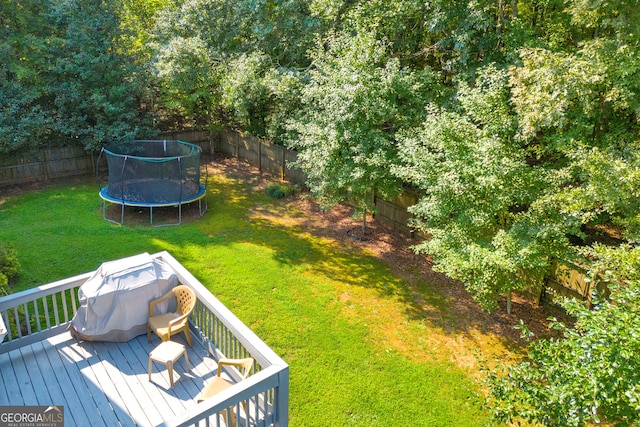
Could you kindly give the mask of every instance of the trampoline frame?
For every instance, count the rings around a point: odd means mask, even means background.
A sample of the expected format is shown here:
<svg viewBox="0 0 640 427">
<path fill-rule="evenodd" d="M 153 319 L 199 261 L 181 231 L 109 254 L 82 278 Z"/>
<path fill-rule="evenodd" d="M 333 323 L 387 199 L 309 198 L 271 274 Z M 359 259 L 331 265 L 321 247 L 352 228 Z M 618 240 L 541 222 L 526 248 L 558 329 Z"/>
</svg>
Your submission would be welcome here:
<svg viewBox="0 0 640 427">
<path fill-rule="evenodd" d="M 182 206 L 198 202 L 198 208 L 200 218 L 208 211 L 208 205 L 206 197 L 206 185 L 208 181 L 208 169 L 205 164 L 205 174 L 204 185 L 199 182 L 199 190 L 198 194 L 188 198 L 175 201 L 165 202 L 144 202 L 127 200 L 120 198 L 115 198 L 108 195 L 108 185 L 101 187 L 99 175 L 99 166 L 102 155 L 105 151 L 112 155 L 121 156 L 125 158 L 125 164 L 127 158 L 133 158 L 137 160 L 158 160 L 154 157 L 149 157 L 124 155 L 111 152 L 103 147 L 97 160 L 96 173 L 96 177 L 100 188 L 99 192 L 100 202 L 100 206 L 104 220 L 119 225 L 123 225 L 125 221 L 125 207 L 132 207 L 149 208 L 149 222 L 152 227 L 180 225 L 182 222 Z M 153 224 L 153 208 L 178 207 L 178 221 L 174 223 Z M 107 217 L 107 207 L 111 205 L 117 205 L 121 206 L 120 221 L 114 220 Z M 180 159 L 187 156 L 170 156 L 161 158 L 167 161 L 176 159 L 180 165 Z M 141 140 L 138 142 L 156 142 L 166 144 L 167 140 Z M 196 146 L 190 143 L 178 140 L 172 140 L 176 142 Z"/>
</svg>

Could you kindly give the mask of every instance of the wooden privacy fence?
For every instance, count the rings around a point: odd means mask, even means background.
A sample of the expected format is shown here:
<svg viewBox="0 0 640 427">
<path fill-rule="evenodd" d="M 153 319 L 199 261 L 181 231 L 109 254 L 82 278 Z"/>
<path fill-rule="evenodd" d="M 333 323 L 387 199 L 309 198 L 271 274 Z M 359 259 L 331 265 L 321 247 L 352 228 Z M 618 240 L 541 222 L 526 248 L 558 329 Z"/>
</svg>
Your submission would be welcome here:
<svg viewBox="0 0 640 427">
<path fill-rule="evenodd" d="M 377 213 L 375 217 L 393 226 L 394 227 L 412 235 L 414 235 L 414 230 L 409 224 L 409 220 L 414 216 L 408 212 L 408 207 L 409 207 L 417 203 L 418 199 L 417 195 L 410 193 L 406 193 L 395 197 L 391 202 L 375 196 L 375 202 Z"/>
<path fill-rule="evenodd" d="M 205 153 L 211 155 L 218 153 L 246 162 L 262 171 L 268 172 L 277 176 L 282 180 L 286 180 L 295 184 L 304 185 L 306 181 L 306 177 L 302 171 L 287 166 L 297 160 L 297 153 L 282 146 L 276 145 L 264 140 L 251 136 L 232 131 L 225 131 L 214 134 L 202 131 L 184 131 L 182 132 L 169 132 L 160 134 L 158 139 L 176 139 L 200 145 Z"/>
<path fill-rule="evenodd" d="M 95 167 L 95 161 L 92 153 L 87 153 L 81 146 L 67 146 L 63 147 L 50 147 L 37 149 L 11 156 L 3 156 L 0 160 L 0 186 L 19 185 L 27 183 L 87 174 L 92 173 Z"/>
<path fill-rule="evenodd" d="M 218 143 L 215 148 L 217 151 L 247 162 L 261 171 L 266 171 L 275 175 L 279 176 L 281 180 L 286 180 L 299 185 L 304 185 L 306 182 L 306 175 L 300 170 L 288 166 L 297 160 L 297 152 L 275 144 L 250 136 L 245 136 L 235 132 L 223 132 L 219 134 Z"/>
<path fill-rule="evenodd" d="M 552 266 L 551 273 L 544 278 L 539 298 L 539 302 L 543 304 L 557 305 L 559 298 L 575 298 L 588 306 L 591 306 L 593 291 L 596 290 L 603 294 L 607 293 L 606 284 L 600 280 L 589 280 L 588 273 L 586 269 L 579 265 L 572 263 L 559 261 L 555 261 Z"/>
<path fill-rule="evenodd" d="M 251 136 L 246 136 L 236 132 L 221 132 L 211 149 L 224 154 L 247 162 L 261 171 L 266 171 L 292 183 L 305 186 L 307 179 L 306 174 L 298 169 L 289 166 L 297 160 L 297 152 Z M 412 231 L 408 224 L 408 220 L 411 216 L 406 209 L 417 201 L 416 195 L 404 194 L 390 201 L 376 197 L 375 201 L 377 212 L 376 217 L 393 226 L 407 232 Z"/>
</svg>

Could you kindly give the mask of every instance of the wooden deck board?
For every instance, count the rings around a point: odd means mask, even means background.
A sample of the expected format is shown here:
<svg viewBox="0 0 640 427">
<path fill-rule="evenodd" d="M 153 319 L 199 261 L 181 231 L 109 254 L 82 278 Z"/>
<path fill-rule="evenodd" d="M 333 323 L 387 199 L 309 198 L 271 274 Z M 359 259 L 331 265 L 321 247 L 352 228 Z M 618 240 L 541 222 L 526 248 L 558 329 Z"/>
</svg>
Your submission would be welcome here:
<svg viewBox="0 0 640 427">
<path fill-rule="evenodd" d="M 115 365 L 119 368 L 122 379 L 127 385 L 132 396 L 136 399 L 141 411 L 147 418 L 150 425 L 158 425 L 166 418 L 174 414 L 163 410 L 168 407 L 163 401 L 159 401 L 159 404 L 155 405 L 156 399 L 151 398 L 149 394 L 156 388 L 155 384 L 149 383 L 144 375 L 143 368 L 138 362 L 135 357 L 127 357 L 121 350 L 130 346 L 109 346 L 108 350 L 111 357 L 115 362 Z M 144 408 L 152 409 L 145 412 Z"/>
<path fill-rule="evenodd" d="M 135 375 L 136 389 L 135 394 L 141 399 L 141 403 L 153 413 L 152 418 L 152 423 L 155 422 L 155 417 L 161 420 L 170 418 L 176 414 L 169 405 L 163 394 L 158 388 L 157 384 L 148 381 L 146 366 L 141 362 L 145 359 L 145 354 L 138 354 L 140 351 L 136 344 L 129 343 L 129 345 L 119 347 L 122 357 L 129 362 L 127 375 L 134 377 Z"/>
<path fill-rule="evenodd" d="M 126 406 L 120 396 L 114 380 L 109 372 L 108 363 L 104 363 L 97 355 L 89 359 L 89 367 L 90 371 L 89 375 L 92 375 L 96 382 L 96 387 L 103 392 L 109 403 L 109 407 L 111 407 L 118 420 L 119 425 L 143 425 L 143 420 L 139 420 L 139 414 L 128 412 Z"/>
<path fill-rule="evenodd" d="M 11 359 L 12 355 L 15 356 L 16 352 L 12 352 L 8 354 L 2 356 L 6 356 L 6 362 L 10 368 L 6 370 L 2 368 L 3 374 L 3 380 L 8 382 L 11 386 L 7 388 L 8 396 L 8 405 L 24 405 L 24 403 L 16 374 L 13 368 L 13 364 L 18 362 L 13 362 Z"/>
<path fill-rule="evenodd" d="M 0 384 L 11 384 L 11 380 L 4 380 L 7 376 L 9 370 L 13 371 L 9 368 L 10 364 L 9 355 L 7 354 L 0 354 Z M 8 389 L 5 387 L 0 387 L 0 404 L 6 405 L 9 401 Z"/>
<path fill-rule="evenodd" d="M 53 405 L 64 406 L 66 426 L 102 425 L 107 426 L 156 426 L 196 405 L 194 398 L 209 378 L 215 374 L 217 364 L 205 351 L 204 347 L 195 340 L 193 348 L 187 347 L 191 370 L 189 373 L 183 357 L 174 366 L 174 388 L 170 389 L 166 365 L 153 363 L 152 382 L 148 381 L 148 354 L 161 341 L 156 337 L 148 344 L 146 336 L 137 337 L 126 343 L 111 343 L 79 342 L 66 333 L 49 339 L 0 355 L 0 405 Z"/>
<path fill-rule="evenodd" d="M 34 405 L 50 405 L 52 401 L 52 397 L 46 383 L 46 381 L 40 370 L 40 366 L 36 356 L 31 347 L 22 347 L 20 350 L 24 364 L 34 390 L 40 390 L 39 394 L 34 392 L 33 399 L 33 403 L 24 402 L 27 404 Z"/>
<path fill-rule="evenodd" d="M 14 370 L 19 386 L 22 397 L 23 405 L 37 405 L 38 401 L 34 387 L 31 380 L 27 365 L 20 350 L 14 350 L 10 355 L 16 362 L 13 366 Z"/>
<path fill-rule="evenodd" d="M 73 344 L 74 340 L 70 337 L 65 341 L 49 340 L 43 341 L 43 346 L 51 364 L 51 368 L 63 392 L 65 403 L 65 420 L 70 416 L 74 418 L 75 425 L 79 426 L 92 421 L 100 411 L 96 405 L 93 396 L 100 393 L 100 389 L 95 385 L 85 380 L 85 375 L 80 371 L 81 367 L 86 368 L 85 364 L 91 359 L 92 355 L 85 355 L 86 359 L 68 350 L 67 346 Z M 46 377 L 53 381 L 53 376 L 49 373 Z"/>
</svg>

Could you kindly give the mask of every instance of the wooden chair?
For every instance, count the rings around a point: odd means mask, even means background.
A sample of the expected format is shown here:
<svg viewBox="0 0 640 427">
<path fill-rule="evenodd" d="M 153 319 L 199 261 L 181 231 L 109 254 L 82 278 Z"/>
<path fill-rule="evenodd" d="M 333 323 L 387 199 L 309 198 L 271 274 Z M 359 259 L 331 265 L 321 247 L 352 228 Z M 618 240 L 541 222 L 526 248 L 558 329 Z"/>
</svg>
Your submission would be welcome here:
<svg viewBox="0 0 640 427">
<path fill-rule="evenodd" d="M 151 331 L 160 337 L 163 342 L 171 339 L 171 336 L 183 332 L 190 347 L 192 346 L 192 340 L 189 328 L 188 318 L 195 306 L 196 300 L 195 294 L 191 288 L 183 285 L 179 285 L 163 296 L 157 299 L 153 300 L 149 303 L 148 338 L 148 342 L 151 342 Z M 154 310 L 155 305 L 174 297 L 176 298 L 177 302 L 176 312 L 171 312 L 163 314 L 155 315 Z"/>
<path fill-rule="evenodd" d="M 198 404 L 222 391 L 232 386 L 234 383 L 226 379 L 221 377 L 222 369 L 225 366 L 232 366 L 238 368 L 240 375 L 240 380 L 245 380 L 250 373 L 253 366 L 254 360 L 253 358 L 236 359 L 229 359 L 223 358 L 218 361 L 217 376 L 207 383 L 203 390 L 197 395 L 195 399 Z M 227 421 L 227 413 L 229 413 L 231 418 L 230 423 L 231 427 L 236 427 L 236 421 L 233 407 L 231 407 L 227 410 L 221 411 L 226 425 Z M 243 401 L 243 407 L 246 413 L 245 403 Z"/>
</svg>

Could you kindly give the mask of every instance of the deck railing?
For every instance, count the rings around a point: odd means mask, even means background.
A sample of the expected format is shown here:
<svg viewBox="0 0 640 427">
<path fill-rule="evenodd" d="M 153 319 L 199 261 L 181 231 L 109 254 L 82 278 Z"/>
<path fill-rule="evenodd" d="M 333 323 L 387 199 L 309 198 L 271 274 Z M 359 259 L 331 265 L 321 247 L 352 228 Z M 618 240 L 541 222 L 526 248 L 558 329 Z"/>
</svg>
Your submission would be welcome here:
<svg viewBox="0 0 640 427">
<path fill-rule="evenodd" d="M 0 298 L 0 314 L 6 330 L 6 336 L 0 347 L 0 353 L 5 353 L 17 348 L 54 336 L 65 331 L 79 306 L 78 296 L 78 289 L 93 273 L 86 273 Z"/>
<path fill-rule="evenodd" d="M 167 252 L 161 252 L 159 258 L 173 268 L 180 282 L 191 287 L 196 294 L 198 301 L 191 318 L 196 333 L 214 358 L 224 357 L 235 358 L 252 357 L 256 362 L 251 376 L 228 389 L 198 405 L 197 410 L 193 410 L 173 420 L 168 420 L 164 425 L 179 427 L 197 425 L 204 420 L 204 425 L 218 425 L 219 419 L 216 414 L 235 409 L 235 413 L 245 415 L 237 420 L 239 426 L 279 426 L 286 427 L 288 423 L 289 368 L 285 362 L 216 298 L 193 276 Z"/>
<path fill-rule="evenodd" d="M 287 427 L 288 421 L 289 370 L 287 364 L 215 297 L 167 251 L 151 255 L 171 266 L 181 283 L 192 288 L 197 295 L 198 301 L 190 320 L 194 335 L 200 339 L 211 356 L 217 359 L 221 357 L 234 358 L 253 357 L 255 362 L 250 376 L 178 417 L 165 421 L 164 426 L 184 427 L 195 425 L 220 425 L 219 414 L 226 413 L 228 419 L 235 411 L 238 426 Z M 0 346 L 0 353 L 5 353 L 64 332 L 79 306 L 78 289 L 93 273 L 91 272 L 0 298 L 0 314 L 6 328 L 6 336 Z"/>
</svg>

